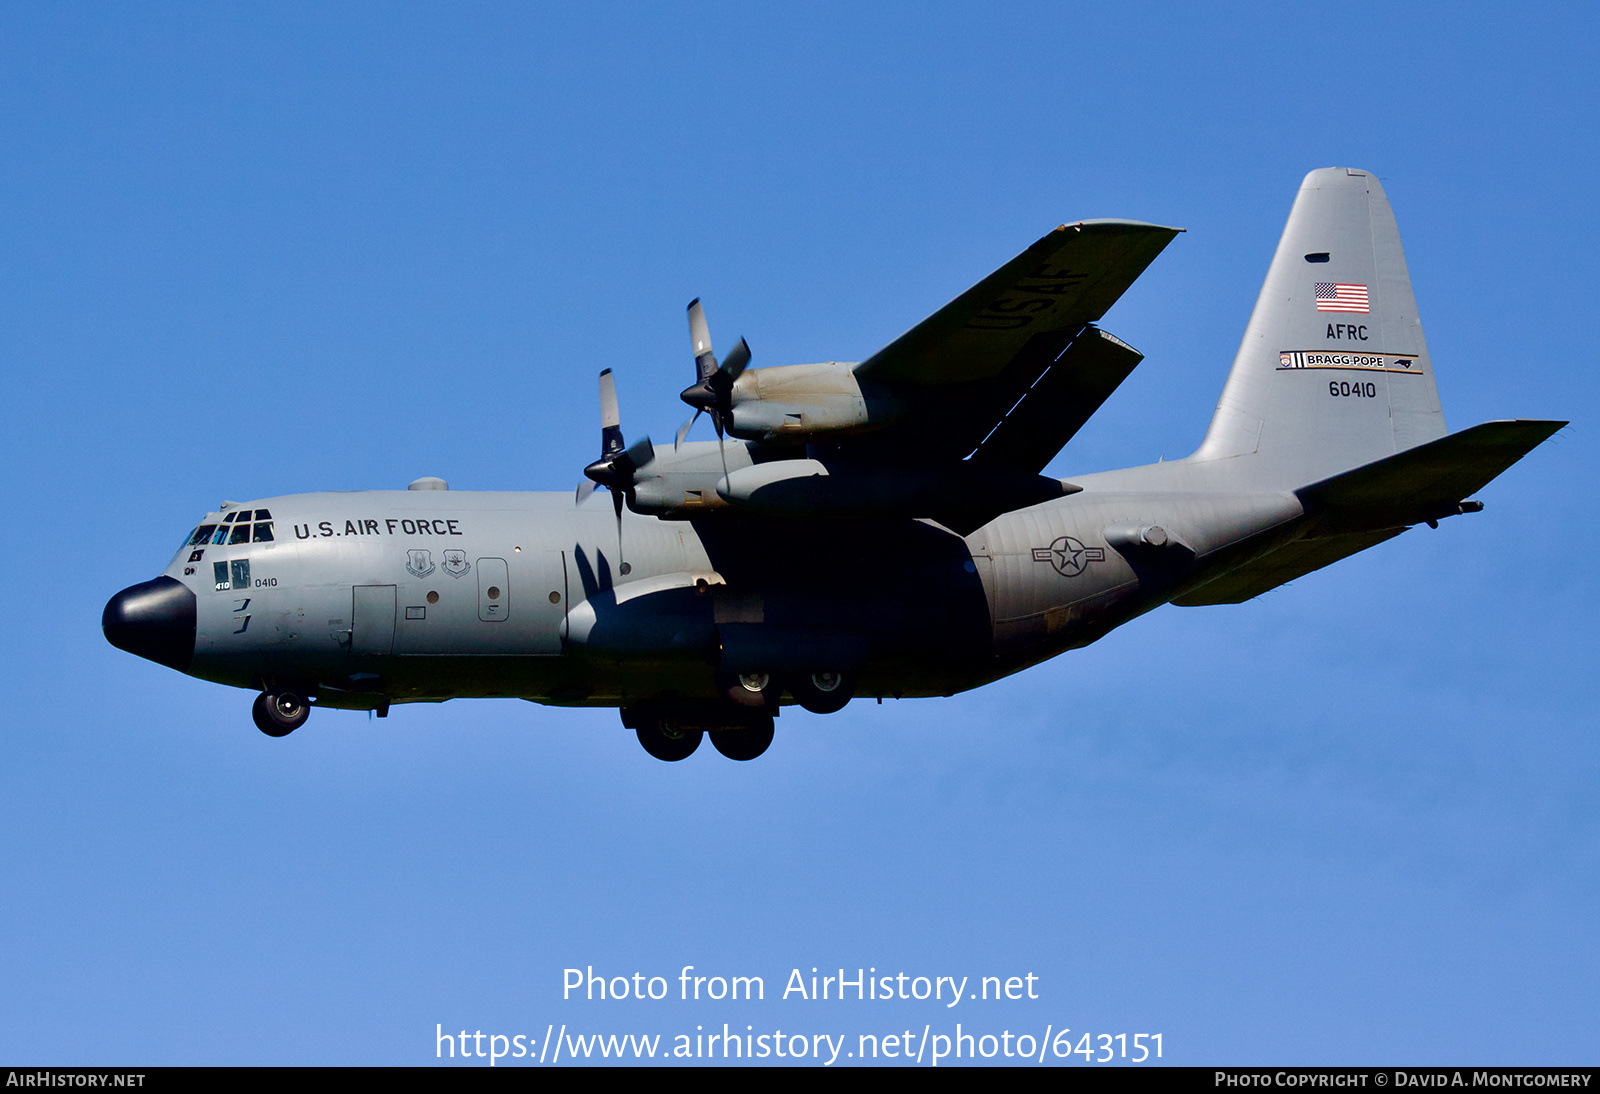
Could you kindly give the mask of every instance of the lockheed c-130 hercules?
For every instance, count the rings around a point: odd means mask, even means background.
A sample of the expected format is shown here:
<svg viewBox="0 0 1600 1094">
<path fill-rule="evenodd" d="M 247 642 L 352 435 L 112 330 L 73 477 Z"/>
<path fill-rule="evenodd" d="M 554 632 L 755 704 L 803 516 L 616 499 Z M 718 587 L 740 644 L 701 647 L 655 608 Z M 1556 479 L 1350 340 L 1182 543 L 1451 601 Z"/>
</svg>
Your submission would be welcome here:
<svg viewBox="0 0 1600 1094">
<path fill-rule="evenodd" d="M 1180 229 L 1113 219 L 1063 225 L 865 361 L 753 367 L 744 341 L 718 363 L 698 300 L 688 307 L 697 381 L 681 395 L 696 410 L 671 449 L 624 441 L 611 371 L 600 374 L 602 448 L 577 493 L 450 492 L 440 479 L 419 479 L 405 491 L 312 493 L 225 504 L 197 525 L 161 576 L 118 593 L 104 609 L 103 630 L 111 644 L 196 677 L 256 691 L 255 724 L 275 737 L 300 727 L 312 706 L 390 713 L 391 704 L 498 695 L 557 705 L 615 707 L 652 756 L 682 760 L 709 734 L 716 749 L 738 760 L 763 753 L 783 703 L 827 714 L 857 697 L 943 696 L 980 686 L 1078 646 L 1157 606 L 1238 603 L 1424 523 L 1483 508 L 1469 497 L 1566 423 L 1498 420 L 1448 434 L 1394 218 L 1380 183 L 1368 172 L 1329 167 L 1305 177 L 1202 446 L 1186 459 L 1059 480 L 1040 473 L 1143 358 L 1096 323 Z M 701 412 L 710 416 L 717 441 L 683 442 Z M 596 483 L 610 491 L 610 507 L 589 500 Z"/>
</svg>

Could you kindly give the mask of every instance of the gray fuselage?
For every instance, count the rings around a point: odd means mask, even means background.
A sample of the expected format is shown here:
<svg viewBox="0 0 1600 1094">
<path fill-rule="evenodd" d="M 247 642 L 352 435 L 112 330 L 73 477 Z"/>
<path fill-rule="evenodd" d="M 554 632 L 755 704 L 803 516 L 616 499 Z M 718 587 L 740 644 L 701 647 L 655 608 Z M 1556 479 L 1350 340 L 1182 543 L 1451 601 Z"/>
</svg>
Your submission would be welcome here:
<svg viewBox="0 0 1600 1094">
<path fill-rule="evenodd" d="M 944 695 L 973 688 L 1089 641 L 1197 583 L 1217 560 L 1302 515 L 1295 495 L 1203 493 L 1203 469 L 1179 461 L 1076 479 L 1083 492 L 1004 516 L 964 538 L 926 520 L 788 520 L 725 512 L 670 522 L 624 512 L 621 529 L 602 500 L 576 506 L 570 494 L 425 490 L 318 493 L 259 499 L 205 519 L 220 528 L 227 513 L 268 514 L 271 541 L 186 545 L 163 574 L 194 592 L 197 613 L 190 675 L 247 689 L 290 684 L 314 690 L 320 705 L 357 708 L 475 696 L 505 696 L 566 705 L 618 706 L 640 701 L 713 696 L 717 671 L 807 672 L 842 668 L 859 673 L 859 696 Z M 1155 525 L 1170 535 L 1165 550 L 1142 552 L 1117 531 Z"/>
</svg>

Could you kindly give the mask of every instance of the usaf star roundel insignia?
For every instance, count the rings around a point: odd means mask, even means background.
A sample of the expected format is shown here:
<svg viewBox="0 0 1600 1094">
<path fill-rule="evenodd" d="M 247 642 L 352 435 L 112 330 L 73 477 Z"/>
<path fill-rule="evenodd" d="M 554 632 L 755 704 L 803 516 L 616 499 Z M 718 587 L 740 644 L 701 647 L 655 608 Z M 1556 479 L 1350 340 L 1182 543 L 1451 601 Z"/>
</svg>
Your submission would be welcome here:
<svg viewBox="0 0 1600 1094">
<path fill-rule="evenodd" d="M 1090 562 L 1104 561 L 1105 555 L 1104 548 L 1088 547 L 1073 536 L 1060 536 L 1047 548 L 1032 548 L 1033 561 L 1049 561 L 1058 573 L 1067 577 L 1075 577 L 1084 572 Z"/>
</svg>

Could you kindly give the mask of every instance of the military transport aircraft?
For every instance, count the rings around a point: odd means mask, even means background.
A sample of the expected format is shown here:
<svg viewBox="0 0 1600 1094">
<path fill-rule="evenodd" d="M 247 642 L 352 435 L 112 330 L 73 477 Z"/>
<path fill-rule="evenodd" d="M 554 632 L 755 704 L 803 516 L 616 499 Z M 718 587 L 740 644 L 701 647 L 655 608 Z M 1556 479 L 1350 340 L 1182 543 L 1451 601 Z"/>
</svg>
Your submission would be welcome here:
<svg viewBox="0 0 1600 1094">
<path fill-rule="evenodd" d="M 697 379 L 681 396 L 696 411 L 671 448 L 624 442 L 611 371 L 600 374 L 601 451 L 576 494 L 453 492 L 438 478 L 417 479 L 407 490 L 301 494 L 224 504 L 189 533 L 163 575 L 117 593 L 102 615 L 111 644 L 199 678 L 256 691 L 254 722 L 277 737 L 300 727 L 312 706 L 388 713 L 392 704 L 499 695 L 564 706 L 614 706 L 651 756 L 682 760 L 708 735 L 723 755 L 747 760 L 765 751 L 784 703 L 827 714 L 856 697 L 942 696 L 977 687 L 1089 642 L 1155 606 L 1238 603 L 1421 524 L 1483 508 L 1469 497 L 1566 423 L 1498 420 L 1448 434 L 1394 218 L 1378 179 L 1363 171 L 1330 167 L 1305 177 L 1203 443 L 1186 459 L 1059 480 L 1040 473 L 1141 360 L 1141 354 L 1095 324 L 1180 230 L 1132 221 L 1095 220 L 1063 225 L 865 361 L 752 367 L 744 341 L 718 363 L 698 300 L 688 308 Z M 709 414 L 717 441 L 683 442 L 699 414 Z M 596 483 L 609 491 L 611 506 L 591 500 Z"/>
</svg>

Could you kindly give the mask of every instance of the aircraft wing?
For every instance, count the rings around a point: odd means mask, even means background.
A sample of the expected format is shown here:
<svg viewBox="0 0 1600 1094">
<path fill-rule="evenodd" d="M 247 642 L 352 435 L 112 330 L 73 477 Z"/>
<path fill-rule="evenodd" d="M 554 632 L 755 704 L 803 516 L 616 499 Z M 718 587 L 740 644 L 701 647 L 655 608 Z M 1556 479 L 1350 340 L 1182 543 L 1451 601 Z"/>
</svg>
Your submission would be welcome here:
<svg viewBox="0 0 1600 1094">
<path fill-rule="evenodd" d="M 906 408 L 893 425 L 847 442 L 845 449 L 876 456 L 887 447 L 900 459 L 965 459 L 992 434 L 1003 435 L 984 455 L 985 462 L 1038 472 L 1142 358 L 1136 351 L 1090 325 L 1101 317 L 1181 229 L 1129 221 L 1099 220 L 1061 226 L 855 368 L 860 383 L 885 391 Z"/>
</svg>

